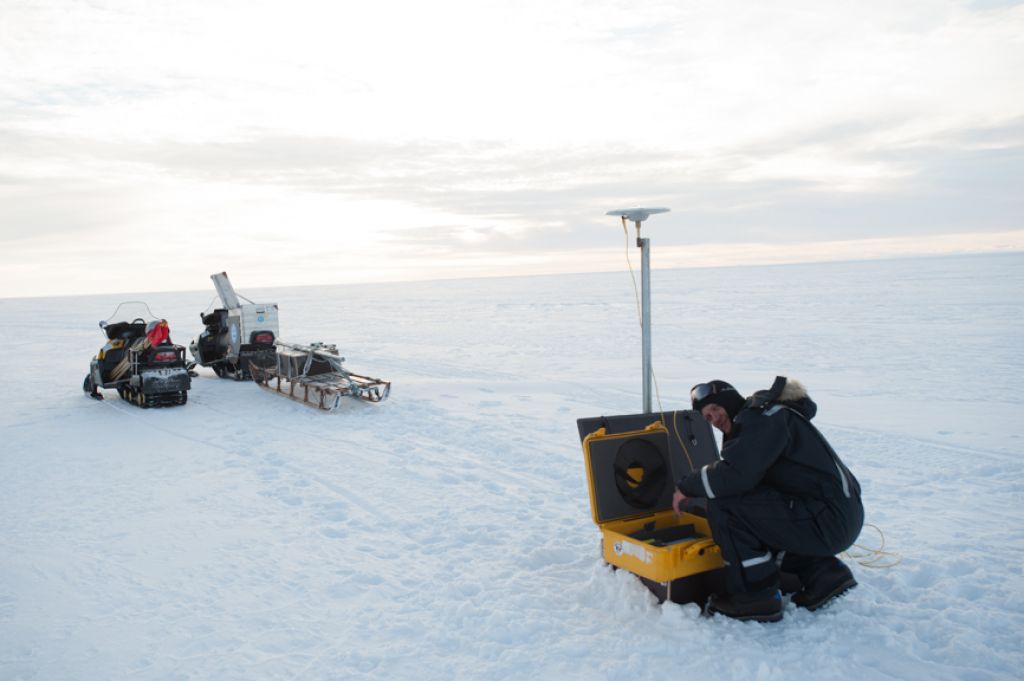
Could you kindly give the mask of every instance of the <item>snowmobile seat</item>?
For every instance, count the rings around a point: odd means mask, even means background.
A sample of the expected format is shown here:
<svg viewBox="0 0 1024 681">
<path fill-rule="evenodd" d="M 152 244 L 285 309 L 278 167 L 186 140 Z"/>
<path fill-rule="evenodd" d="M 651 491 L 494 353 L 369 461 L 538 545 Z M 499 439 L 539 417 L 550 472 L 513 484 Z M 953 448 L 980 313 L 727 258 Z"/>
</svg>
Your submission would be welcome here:
<svg viewBox="0 0 1024 681">
<path fill-rule="evenodd" d="M 127 341 L 140 337 L 145 334 L 146 326 L 144 322 L 116 322 L 106 326 L 105 329 L 108 339 L 113 340 L 119 339 Z"/>
<path fill-rule="evenodd" d="M 122 335 L 131 324 L 128 322 L 118 322 L 107 325 L 104 329 L 109 340 L 113 340 L 121 338 Z"/>
<path fill-rule="evenodd" d="M 201 320 L 204 325 L 209 328 L 211 332 L 215 333 L 221 329 L 227 326 L 227 309 L 216 309 L 209 314 L 201 314 Z"/>
<path fill-rule="evenodd" d="M 125 333 L 125 340 L 142 337 L 146 334 L 147 324 L 144 322 L 136 322 L 131 324 L 129 328 Z"/>
</svg>

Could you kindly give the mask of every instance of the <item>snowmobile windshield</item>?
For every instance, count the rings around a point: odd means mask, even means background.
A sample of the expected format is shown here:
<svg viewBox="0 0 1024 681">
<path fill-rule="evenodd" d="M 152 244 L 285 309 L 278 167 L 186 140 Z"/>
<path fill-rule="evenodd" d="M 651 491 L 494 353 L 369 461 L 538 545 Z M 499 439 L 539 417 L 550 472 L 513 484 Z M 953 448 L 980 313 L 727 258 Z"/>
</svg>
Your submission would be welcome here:
<svg viewBox="0 0 1024 681">
<path fill-rule="evenodd" d="M 152 313 L 147 304 L 141 301 L 127 301 L 119 304 L 112 315 L 106 319 L 99 322 L 100 329 L 105 329 L 109 326 L 116 323 L 129 323 L 140 321 L 147 324 L 159 319 Z"/>
</svg>

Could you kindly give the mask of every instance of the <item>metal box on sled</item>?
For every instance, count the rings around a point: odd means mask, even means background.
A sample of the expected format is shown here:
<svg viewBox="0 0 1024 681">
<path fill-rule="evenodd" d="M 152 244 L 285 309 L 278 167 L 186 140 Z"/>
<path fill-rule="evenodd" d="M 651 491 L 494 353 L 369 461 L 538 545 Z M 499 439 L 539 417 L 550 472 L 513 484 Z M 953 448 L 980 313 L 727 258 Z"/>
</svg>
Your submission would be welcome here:
<svg viewBox="0 0 1024 681">
<path fill-rule="evenodd" d="M 720 549 L 712 540 L 702 500 L 691 500 L 685 512 L 677 516 L 671 506 L 676 479 L 718 459 L 718 450 L 710 427 L 697 412 L 686 410 L 656 414 L 643 414 L 579 419 L 577 423 L 583 449 L 593 519 L 600 529 L 602 556 L 607 563 L 635 574 L 662 601 L 704 604 L 710 594 L 722 589 L 724 579 Z"/>
</svg>

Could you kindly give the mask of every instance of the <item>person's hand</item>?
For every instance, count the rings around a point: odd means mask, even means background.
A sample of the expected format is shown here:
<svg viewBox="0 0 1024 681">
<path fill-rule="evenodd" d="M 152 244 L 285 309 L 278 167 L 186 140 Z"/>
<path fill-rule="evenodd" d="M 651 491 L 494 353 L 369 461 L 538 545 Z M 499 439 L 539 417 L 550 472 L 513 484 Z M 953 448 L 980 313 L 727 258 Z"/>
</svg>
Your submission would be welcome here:
<svg viewBox="0 0 1024 681">
<path fill-rule="evenodd" d="M 672 506 L 675 513 L 678 517 L 682 512 L 682 506 L 687 501 L 687 497 L 680 491 L 676 489 L 673 495 Z"/>
</svg>

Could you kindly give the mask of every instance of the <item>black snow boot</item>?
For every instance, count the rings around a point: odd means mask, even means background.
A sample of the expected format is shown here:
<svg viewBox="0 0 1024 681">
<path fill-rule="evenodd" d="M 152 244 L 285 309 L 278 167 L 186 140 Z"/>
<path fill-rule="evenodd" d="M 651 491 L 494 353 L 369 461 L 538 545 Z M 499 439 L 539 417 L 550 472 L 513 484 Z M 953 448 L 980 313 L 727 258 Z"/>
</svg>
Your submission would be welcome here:
<svg viewBox="0 0 1024 681">
<path fill-rule="evenodd" d="M 799 592 L 802 588 L 802 584 L 798 575 L 793 573 L 785 572 L 780 571 L 779 576 L 780 589 L 783 595 L 790 595 Z"/>
<path fill-rule="evenodd" d="M 823 607 L 829 603 L 835 598 L 858 585 L 851 571 L 843 562 L 836 558 L 830 558 L 808 575 L 801 578 L 804 588 L 793 596 L 791 600 L 797 606 L 813 611 Z"/>
<path fill-rule="evenodd" d="M 728 617 L 743 621 L 774 622 L 780 621 L 783 617 L 782 601 L 778 589 L 774 588 L 751 593 L 721 594 L 714 594 L 710 597 L 707 608 L 707 614 L 719 613 Z"/>
</svg>

